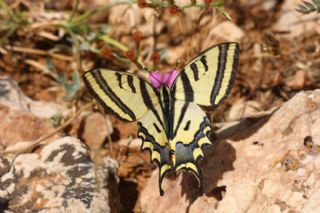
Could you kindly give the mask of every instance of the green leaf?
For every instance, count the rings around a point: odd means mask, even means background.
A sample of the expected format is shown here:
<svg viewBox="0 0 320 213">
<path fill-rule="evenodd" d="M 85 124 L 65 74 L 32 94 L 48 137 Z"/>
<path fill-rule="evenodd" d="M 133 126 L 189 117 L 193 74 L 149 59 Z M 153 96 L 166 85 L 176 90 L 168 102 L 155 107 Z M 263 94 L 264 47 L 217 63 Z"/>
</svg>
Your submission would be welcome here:
<svg viewBox="0 0 320 213">
<path fill-rule="evenodd" d="M 219 7 L 215 8 L 229 20 L 232 21 L 232 19 L 230 15 L 223 9 Z"/>
<path fill-rule="evenodd" d="M 297 6 L 299 7 L 295 9 L 297 11 L 303 14 L 308 14 L 312 12 L 316 12 L 320 13 L 320 0 L 312 0 L 312 4 L 311 2 L 301 1 L 304 3 Z"/>
<path fill-rule="evenodd" d="M 69 101 L 74 100 L 76 96 L 77 96 L 81 89 L 80 78 L 79 74 L 77 71 L 73 71 L 75 72 L 72 75 L 72 82 L 70 83 L 68 82 L 66 72 L 62 73 L 63 74 L 58 75 L 58 81 L 64 88 L 67 94 L 68 95 L 64 97 L 64 100 Z"/>
</svg>

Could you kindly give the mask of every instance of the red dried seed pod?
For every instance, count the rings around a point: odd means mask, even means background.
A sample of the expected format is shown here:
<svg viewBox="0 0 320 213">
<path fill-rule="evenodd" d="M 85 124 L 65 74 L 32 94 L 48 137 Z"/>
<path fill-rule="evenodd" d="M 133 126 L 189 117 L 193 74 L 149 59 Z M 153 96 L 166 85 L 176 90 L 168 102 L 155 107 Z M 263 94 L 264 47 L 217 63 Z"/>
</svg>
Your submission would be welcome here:
<svg viewBox="0 0 320 213">
<path fill-rule="evenodd" d="M 133 37 L 137 47 L 139 47 L 140 44 L 142 39 L 142 35 L 140 31 L 134 31 L 132 34 Z"/>
<path fill-rule="evenodd" d="M 124 55 L 125 55 L 125 58 L 126 56 L 129 60 L 134 61 L 135 61 L 135 54 L 133 50 L 129 50 L 127 51 L 126 51 Z"/>
<path fill-rule="evenodd" d="M 138 0 L 138 2 L 137 2 L 139 7 L 142 8 L 144 8 L 148 6 L 148 3 L 144 0 Z"/>
<path fill-rule="evenodd" d="M 106 47 L 104 47 L 100 49 L 100 53 L 103 57 L 108 58 L 112 58 L 113 54 L 112 56 L 112 51 L 108 48 Z"/>
<path fill-rule="evenodd" d="M 151 58 L 154 63 L 158 63 L 160 60 L 160 53 L 159 52 L 155 52 L 153 53 Z"/>
<path fill-rule="evenodd" d="M 170 13 L 174 15 L 178 13 L 179 11 L 180 13 L 180 9 L 175 5 L 173 5 L 169 7 L 169 9 Z"/>
</svg>

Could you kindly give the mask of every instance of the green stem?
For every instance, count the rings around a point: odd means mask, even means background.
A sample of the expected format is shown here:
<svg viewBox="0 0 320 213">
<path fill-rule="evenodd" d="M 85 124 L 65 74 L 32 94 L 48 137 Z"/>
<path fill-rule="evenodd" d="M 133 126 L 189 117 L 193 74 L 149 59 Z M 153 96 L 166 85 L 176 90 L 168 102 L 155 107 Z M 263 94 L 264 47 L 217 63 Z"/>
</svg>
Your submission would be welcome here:
<svg viewBox="0 0 320 213">
<path fill-rule="evenodd" d="M 80 2 L 80 0 L 75 0 L 76 2 L 75 1 L 75 6 L 73 7 L 72 12 L 70 16 L 68 21 L 71 22 L 75 15 L 78 9 Z"/>
<path fill-rule="evenodd" d="M 110 36 L 104 35 L 102 36 L 99 37 L 99 38 L 104 41 L 104 42 L 120 49 L 123 51 L 128 51 L 129 49 L 128 47 L 116 40 L 109 37 Z"/>
<path fill-rule="evenodd" d="M 2 0 L 0 0 L 0 8 L 3 8 L 6 12 L 8 15 L 9 16 L 10 16 L 13 21 L 17 23 L 18 21 L 19 23 L 19 21 L 12 11 L 11 9 L 7 4 L 7 3 Z"/>
</svg>

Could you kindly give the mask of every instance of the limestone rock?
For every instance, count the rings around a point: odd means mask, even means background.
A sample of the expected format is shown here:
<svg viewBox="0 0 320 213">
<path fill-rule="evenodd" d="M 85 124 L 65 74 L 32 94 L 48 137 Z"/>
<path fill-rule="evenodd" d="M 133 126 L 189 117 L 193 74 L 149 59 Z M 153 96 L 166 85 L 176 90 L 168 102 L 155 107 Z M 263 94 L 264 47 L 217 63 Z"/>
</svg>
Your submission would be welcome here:
<svg viewBox="0 0 320 213">
<path fill-rule="evenodd" d="M 320 205 L 319 199 L 320 181 L 320 128 L 320 90 L 305 92 L 300 92 L 278 109 L 262 117 L 241 121 L 235 125 L 240 126 L 241 131 L 237 131 L 225 140 L 219 140 L 214 146 L 206 148 L 204 161 L 200 162 L 203 183 L 202 190 L 198 189 L 198 185 L 192 175 L 182 172 L 177 178 L 170 176 L 164 180 L 163 187 L 165 192 L 164 196 L 160 197 L 158 187 L 158 170 L 153 174 L 141 195 L 140 201 L 143 212 L 253 212 L 304 212 L 318 212 Z M 219 133 L 217 138 L 221 138 L 223 133 Z"/>
<path fill-rule="evenodd" d="M 20 141 L 34 141 L 46 134 L 53 131 L 54 129 L 50 124 L 47 119 L 40 118 L 27 112 L 21 110 L 15 107 L 4 105 L 0 103 L 0 117 L 1 115 L 0 124 L 0 145 L 3 149 Z"/>
<path fill-rule="evenodd" d="M 239 42 L 243 37 L 245 34 L 244 32 L 240 27 L 236 26 L 233 22 L 229 21 L 225 21 L 220 23 L 216 26 L 209 32 L 209 36 L 217 36 L 227 41 L 231 41 L 235 42 L 235 41 Z"/>
<path fill-rule="evenodd" d="M 95 113 L 90 114 L 84 118 L 84 123 L 83 127 L 84 131 L 82 135 L 82 137 L 85 141 L 85 143 L 93 150 L 97 150 L 95 149 L 101 148 L 106 139 L 108 135 L 111 135 L 113 131 L 113 127 L 110 118 L 99 113 L 95 112 Z"/>
<path fill-rule="evenodd" d="M 105 157 L 103 166 L 98 166 L 92 162 L 86 147 L 78 140 L 70 137 L 65 137 L 44 146 L 42 150 L 38 153 L 23 154 L 19 155 L 15 158 L 8 156 L 0 156 L 0 198 L 2 209 L 8 212 L 99 212 L 116 212 L 119 207 L 117 191 L 117 186 L 118 180 L 116 175 L 118 166 L 115 161 Z"/>
<path fill-rule="evenodd" d="M 29 111 L 28 107 L 28 103 L 32 100 L 23 94 L 23 93 L 15 81 L 13 81 L 10 77 L 4 76 L 5 77 L 0 77 L 0 103 L 1 103 L 5 105 L 18 108 L 24 111 Z"/>
<path fill-rule="evenodd" d="M 5 77 L 0 77 L 0 103 L 30 113 L 39 117 L 48 118 L 54 115 L 60 114 L 65 115 L 67 114 L 69 110 L 62 106 L 54 103 L 49 103 L 37 101 L 34 101 L 25 95 L 21 90 L 16 82 L 9 77 L 3 76 Z"/>
</svg>

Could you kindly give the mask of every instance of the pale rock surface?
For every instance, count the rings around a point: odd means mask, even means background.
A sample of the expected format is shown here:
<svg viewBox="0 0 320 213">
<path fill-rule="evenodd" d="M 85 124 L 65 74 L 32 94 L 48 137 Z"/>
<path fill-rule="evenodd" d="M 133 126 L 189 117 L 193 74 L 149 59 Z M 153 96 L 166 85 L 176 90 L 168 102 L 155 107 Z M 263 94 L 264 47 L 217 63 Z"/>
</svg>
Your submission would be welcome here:
<svg viewBox="0 0 320 213">
<path fill-rule="evenodd" d="M 233 104 L 228 114 L 228 120 L 238 120 L 257 114 L 259 109 L 261 109 L 261 105 L 257 102 L 253 101 L 245 101 L 241 99 L 242 100 L 240 100 Z"/>
<path fill-rule="evenodd" d="M 0 77 L 0 117 L 1 115 L 0 124 L 0 150 L 22 141 L 34 141 L 38 139 L 42 136 L 51 132 L 55 130 L 48 121 L 48 117 L 59 114 L 66 114 L 68 110 L 63 107 L 53 103 L 38 102 L 31 99 L 24 95 L 16 82 L 9 77 Z M 47 141 L 58 138 L 55 135 Z"/>
<path fill-rule="evenodd" d="M 142 140 L 139 138 L 128 138 L 126 139 L 121 139 L 118 143 L 119 147 L 120 146 L 128 147 L 129 149 L 136 150 L 141 150 Z"/>
<path fill-rule="evenodd" d="M 243 30 L 234 23 L 231 21 L 223 21 L 217 25 L 210 31 L 208 36 L 210 37 L 212 36 L 216 36 L 221 38 L 226 41 L 240 42 L 240 41 L 243 37 L 245 35 Z"/>
<path fill-rule="evenodd" d="M 117 212 L 120 206 L 118 201 L 117 186 L 118 180 L 117 176 L 118 162 L 108 158 L 103 159 L 103 165 L 99 166 L 93 163 L 85 146 L 77 139 L 70 137 L 65 137 L 44 146 L 39 153 L 20 154 L 15 158 L 11 156 L 0 156 L 0 211 L 11 212 L 77 212 L 81 213 L 86 212 L 104 212 Z"/>
<path fill-rule="evenodd" d="M 278 31 L 280 31 L 289 32 L 282 35 L 290 38 L 299 36 L 307 32 L 318 31 L 319 33 L 320 27 L 320 14 L 315 12 L 308 14 L 304 15 L 294 10 L 298 8 L 298 5 L 303 3 L 303 1 L 299 0 L 287 0 L 282 4 L 281 14 L 277 22 L 273 25 L 273 30 Z"/>
<path fill-rule="evenodd" d="M 68 114 L 69 110 L 62 106 L 54 103 L 49 103 L 45 102 L 35 101 L 26 96 L 21 90 L 15 81 L 9 77 L 5 76 L 0 78 L 0 103 L 32 114 L 39 117 L 45 118 L 49 118 L 52 116 L 59 114 L 64 115 Z"/>
<path fill-rule="evenodd" d="M 320 206 L 320 152 L 319 146 L 312 151 L 303 144 L 307 136 L 311 136 L 315 148 L 320 144 L 320 90 L 305 92 L 300 92 L 278 109 L 274 110 L 260 118 L 247 118 L 229 128 L 239 129 L 239 131 L 229 131 L 234 133 L 226 137 L 227 130 L 218 133 L 218 138 L 229 138 L 225 140 L 219 140 L 212 147 L 208 147 L 205 151 L 205 160 L 200 162 L 203 183 L 202 190 L 198 189 L 198 185 L 192 175 L 183 172 L 176 178 L 172 175 L 164 179 L 163 187 L 165 193 L 163 197 L 159 196 L 158 181 L 158 170 L 153 174 L 140 197 L 140 201 L 143 212 L 237 212 L 257 212 L 261 213 L 268 212 L 319 212 Z"/>
<path fill-rule="evenodd" d="M 95 112 L 88 115 L 84 118 L 83 130 L 84 130 L 82 135 L 81 137 L 90 148 L 92 150 L 96 150 L 102 147 L 103 144 L 107 138 L 107 136 L 111 135 L 113 131 L 113 127 L 111 121 L 109 117 L 97 112 Z"/>
<path fill-rule="evenodd" d="M 1 100 L 0 102 L 0 145 L 2 149 L 15 144 L 21 141 L 34 141 L 38 139 L 42 136 L 50 132 L 54 131 L 54 129 L 47 119 L 40 118 L 28 112 L 20 110 L 19 108 L 13 107 L 6 105 L 1 104 Z M 56 138 L 55 136 L 49 139 L 50 140 Z"/>
</svg>

